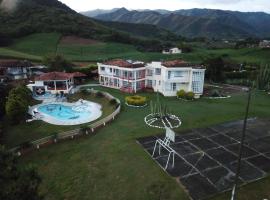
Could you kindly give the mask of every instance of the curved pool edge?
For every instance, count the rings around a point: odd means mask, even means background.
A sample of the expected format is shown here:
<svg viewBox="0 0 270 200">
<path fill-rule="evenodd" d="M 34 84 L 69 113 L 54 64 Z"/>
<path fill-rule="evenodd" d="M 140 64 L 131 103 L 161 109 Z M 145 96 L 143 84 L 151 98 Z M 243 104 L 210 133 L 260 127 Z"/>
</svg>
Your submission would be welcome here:
<svg viewBox="0 0 270 200">
<path fill-rule="evenodd" d="M 92 105 L 91 115 L 86 119 L 78 119 L 69 121 L 67 120 L 61 120 L 51 116 L 45 113 L 41 113 L 41 115 L 42 117 L 35 120 L 40 120 L 45 122 L 49 124 L 55 125 L 66 126 L 70 126 L 81 125 L 92 122 L 98 119 L 102 116 L 102 107 L 100 104 L 93 102 L 85 100 L 82 100 L 88 104 Z M 39 107 L 53 104 L 57 104 L 65 106 L 75 106 L 77 102 L 70 103 L 68 102 L 52 102 L 48 103 L 43 103 L 35 105 L 31 107 L 29 107 L 28 112 L 34 119 L 35 115 L 33 114 L 34 110 L 38 109 Z"/>
</svg>

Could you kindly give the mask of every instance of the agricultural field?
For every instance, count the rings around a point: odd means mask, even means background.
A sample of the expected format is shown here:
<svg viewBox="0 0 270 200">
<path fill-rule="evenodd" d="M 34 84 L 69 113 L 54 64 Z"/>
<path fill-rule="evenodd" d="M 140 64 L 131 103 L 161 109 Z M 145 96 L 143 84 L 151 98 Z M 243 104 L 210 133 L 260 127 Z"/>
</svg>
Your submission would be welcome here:
<svg viewBox="0 0 270 200">
<path fill-rule="evenodd" d="M 46 194 L 46 199 L 124 199 L 136 199 L 147 200 L 156 198 L 153 186 L 156 182 L 166 186 L 166 199 L 171 200 L 182 199 L 184 200 L 188 198 L 185 192 L 174 179 L 171 178 L 161 169 L 152 160 L 136 142 L 136 138 L 154 135 L 162 133 L 162 131 L 147 127 L 144 122 L 144 118 L 150 111 L 149 107 L 144 109 L 129 108 L 123 104 L 122 112 L 117 119 L 98 131 L 96 135 L 72 141 L 64 142 L 32 153 L 26 156 L 21 159 L 21 164 L 32 163 L 36 166 L 43 179 L 40 191 L 42 194 Z M 231 99 L 216 100 L 202 99 L 192 102 L 187 102 L 171 98 L 160 97 L 160 100 L 174 110 L 174 114 L 178 115 L 182 119 L 183 125 L 175 131 L 180 133 L 188 129 L 208 126 L 219 123 L 243 118 L 246 100 L 246 93 L 234 94 Z M 239 198 L 245 200 L 262 199 L 270 196 L 267 185 L 269 185 L 269 177 L 259 182 L 244 186 L 241 190 Z M 270 109 L 264 109 L 270 106 L 270 96 L 261 92 L 253 92 L 250 117 L 270 117 Z M 118 98 L 123 102 L 126 95 L 116 90 L 98 87 L 97 89 L 108 92 Z M 141 93 L 140 95 L 146 96 L 150 100 L 156 100 L 156 94 L 152 93 Z M 214 199 L 228 199 L 229 193 L 216 196 Z M 39 133 L 29 128 L 28 131 L 32 132 Z"/>
<path fill-rule="evenodd" d="M 5 48 L 0 48 L 0 57 L 5 58 L 12 58 L 27 59 L 37 61 L 41 61 L 44 56 L 51 54 L 61 54 L 71 61 L 84 62 L 94 62 L 117 58 L 130 59 L 135 60 L 150 61 L 154 60 L 158 61 L 162 60 L 179 59 L 185 59 L 183 60 L 199 63 L 208 57 L 223 56 L 240 63 L 251 63 L 253 64 L 270 63 L 270 50 L 265 49 L 265 50 L 256 48 L 234 49 L 217 49 L 213 50 L 200 47 L 194 47 L 194 51 L 190 53 L 186 53 L 179 55 L 164 55 L 160 53 L 143 52 L 139 52 L 134 46 L 125 44 L 115 43 L 106 43 L 98 41 L 72 37 L 61 37 L 61 35 L 57 33 L 43 33 L 41 34 L 35 34 L 19 39 L 15 40 L 14 44 Z"/>
</svg>

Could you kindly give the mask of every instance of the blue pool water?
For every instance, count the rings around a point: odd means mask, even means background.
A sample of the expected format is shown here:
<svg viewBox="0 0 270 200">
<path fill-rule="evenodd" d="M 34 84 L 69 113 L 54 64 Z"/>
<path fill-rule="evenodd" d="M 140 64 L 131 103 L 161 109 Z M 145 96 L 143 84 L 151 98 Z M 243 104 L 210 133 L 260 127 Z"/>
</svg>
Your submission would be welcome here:
<svg viewBox="0 0 270 200">
<path fill-rule="evenodd" d="M 81 106 L 77 106 L 71 107 L 73 106 L 67 106 L 59 104 L 49 104 L 47 105 L 39 106 L 37 110 L 42 113 L 46 114 L 59 120 L 72 120 L 83 119 L 83 120 L 87 118 L 91 115 L 91 111 L 90 113 L 89 108 L 87 109 L 85 109 L 83 105 Z"/>
</svg>

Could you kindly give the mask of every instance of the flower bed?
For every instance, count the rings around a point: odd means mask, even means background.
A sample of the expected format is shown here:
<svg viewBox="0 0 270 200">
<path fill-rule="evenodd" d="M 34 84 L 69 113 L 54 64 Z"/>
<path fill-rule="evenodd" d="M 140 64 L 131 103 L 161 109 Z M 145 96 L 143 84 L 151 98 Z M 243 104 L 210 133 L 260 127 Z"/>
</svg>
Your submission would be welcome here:
<svg viewBox="0 0 270 200">
<path fill-rule="evenodd" d="M 147 99 L 146 97 L 135 95 L 137 96 L 127 96 L 125 99 L 126 105 L 133 107 L 145 107 L 147 104 Z"/>
</svg>

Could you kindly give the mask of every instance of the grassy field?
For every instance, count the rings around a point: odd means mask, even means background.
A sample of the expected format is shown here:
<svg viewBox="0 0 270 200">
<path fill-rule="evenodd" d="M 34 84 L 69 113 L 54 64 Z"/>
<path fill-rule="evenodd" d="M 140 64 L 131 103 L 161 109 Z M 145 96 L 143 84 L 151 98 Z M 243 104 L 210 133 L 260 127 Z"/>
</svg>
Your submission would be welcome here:
<svg viewBox="0 0 270 200">
<path fill-rule="evenodd" d="M 3 59 L 11 58 L 22 59 L 26 59 L 34 61 L 39 61 L 43 58 L 40 56 L 38 56 L 25 53 L 17 51 L 7 48 L 0 48 L 0 58 L 5 58 Z"/>
<path fill-rule="evenodd" d="M 21 39 L 16 40 L 12 46 L 10 48 L 14 50 L 27 53 L 33 55 L 43 56 L 52 53 L 52 54 L 56 52 L 57 50 L 57 46 L 61 37 L 61 34 L 55 33 L 41 33 L 39 34 L 35 34 L 27 36 Z"/>
<path fill-rule="evenodd" d="M 156 129 L 150 128 L 145 125 L 143 119 L 149 112 L 149 108 L 141 109 L 131 108 L 124 106 L 122 111 L 118 118 L 111 124 L 99 130 L 97 134 L 89 138 L 84 138 L 55 145 L 49 147 L 35 152 L 22 158 L 22 163 L 32 163 L 37 166 L 43 180 L 40 190 L 41 194 L 46 194 L 46 200 L 63 199 L 85 199 L 98 200 L 102 199 L 135 200 L 141 200 L 158 199 L 155 192 L 151 191 L 151 186 L 157 182 L 159 182 L 167 186 L 168 190 L 165 200 L 187 200 L 188 198 L 186 194 L 176 181 L 168 176 L 144 151 L 136 142 L 136 138 L 161 133 L 161 131 Z M 246 100 L 246 94 L 238 94 L 229 99 L 219 100 L 214 100 L 202 99 L 192 102 L 186 102 L 178 100 L 175 98 L 161 98 L 175 113 L 181 117 L 183 124 L 176 132 L 187 129 L 206 126 L 222 122 L 239 119 L 243 118 Z M 241 189 L 241 194 L 239 199 L 247 200 L 262 199 L 270 196 L 269 187 L 269 177 L 265 180 L 249 185 Z M 266 117 L 270 117 L 270 110 L 268 109 L 270 105 L 270 96 L 259 92 L 253 93 L 250 116 Z M 123 101 L 126 95 L 119 91 L 102 88 L 98 88 L 109 92 Z M 142 93 L 150 99 L 156 99 L 156 95 L 149 93 Z M 213 199 L 228 199 L 228 194 L 222 194 Z"/>
<path fill-rule="evenodd" d="M 42 121 L 34 121 L 30 123 L 23 123 L 19 125 L 15 126 L 13 125 L 9 125 L 6 122 L 4 139 L 7 147 L 13 147 L 18 145 L 24 142 L 35 140 L 58 133 L 78 128 L 81 126 L 58 126 L 49 124 Z M 110 105 L 109 101 L 105 98 L 98 98 L 93 95 L 87 95 L 87 96 L 81 93 L 78 93 L 72 96 L 71 96 L 69 101 L 71 102 L 75 102 L 79 100 L 79 99 L 83 99 L 91 101 L 98 103 L 103 106 L 102 107 L 102 114 L 101 118 L 103 118 L 111 114 L 114 110 L 114 106 Z M 90 124 L 94 122 L 89 123 Z"/>
<path fill-rule="evenodd" d="M 81 41 L 78 41 L 80 44 L 76 44 L 76 40 L 69 44 L 60 42 L 61 35 L 57 33 L 43 33 L 41 34 L 35 34 L 16 40 L 12 46 L 5 48 L 0 48 L 0 57 L 15 58 L 35 60 L 42 60 L 43 57 L 49 54 L 54 54 L 56 53 L 64 55 L 68 59 L 72 61 L 91 62 L 102 61 L 108 59 L 120 58 L 127 59 L 140 60 L 144 61 L 177 59 L 177 58 L 199 63 L 207 57 L 220 56 L 225 56 L 237 62 L 243 63 L 243 62 L 260 64 L 263 63 L 270 63 L 270 50 L 264 50 L 256 48 L 254 49 L 224 49 L 210 50 L 199 47 L 194 48 L 194 51 L 190 53 L 186 53 L 179 55 L 164 55 L 160 53 L 138 52 L 134 46 L 130 45 L 115 43 L 106 43 L 98 42 L 90 44 L 81 44 Z"/>
</svg>

